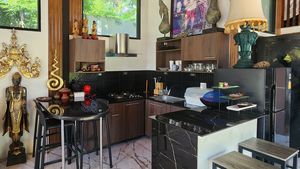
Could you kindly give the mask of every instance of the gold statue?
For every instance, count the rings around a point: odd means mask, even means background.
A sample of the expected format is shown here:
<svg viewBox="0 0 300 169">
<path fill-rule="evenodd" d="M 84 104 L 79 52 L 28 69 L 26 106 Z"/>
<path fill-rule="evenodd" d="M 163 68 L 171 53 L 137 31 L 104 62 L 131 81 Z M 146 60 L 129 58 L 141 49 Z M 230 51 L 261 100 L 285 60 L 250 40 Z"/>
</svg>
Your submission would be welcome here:
<svg viewBox="0 0 300 169">
<path fill-rule="evenodd" d="M 47 86 L 50 91 L 57 91 L 63 87 L 64 83 L 63 79 L 55 73 L 59 71 L 59 68 L 57 66 L 58 63 L 57 58 L 57 52 L 55 49 L 53 62 L 52 66 L 53 70 L 50 73 L 51 79 L 50 77 L 48 81 L 47 82 Z"/>
<path fill-rule="evenodd" d="M 98 40 L 97 33 L 97 26 L 96 21 L 93 21 L 92 28 L 92 39 L 97 40 Z"/>
<path fill-rule="evenodd" d="M 82 34 L 82 38 L 84 39 L 88 39 L 88 35 L 89 37 L 88 32 L 88 19 L 86 18 L 84 19 L 83 20 Z"/>
<path fill-rule="evenodd" d="M 79 34 L 79 26 L 78 28 L 79 24 L 77 20 L 78 19 L 75 19 L 73 24 L 72 33 L 74 38 L 77 38 Z"/>
<path fill-rule="evenodd" d="M 26 50 L 26 45 L 24 44 L 20 46 L 19 44 L 18 46 L 16 32 L 13 28 L 12 33 L 11 39 L 11 43 L 12 44 L 8 45 L 4 43 L 2 44 L 3 48 L 1 52 L 0 53 L 0 78 L 4 76 L 11 70 L 13 66 L 17 66 L 18 69 L 22 75 L 28 78 L 34 78 L 39 77 L 40 73 L 40 62 L 38 58 L 35 58 L 35 60 L 32 64 L 28 53 Z"/>
<path fill-rule="evenodd" d="M 3 130 L 3 135 L 4 135 L 8 132 L 9 132 L 9 136 L 12 140 L 12 144 L 9 146 L 8 161 L 7 161 L 9 166 L 9 163 L 15 163 L 12 156 L 18 156 L 18 158 L 21 156 L 25 157 L 25 161 L 26 163 L 25 147 L 24 149 L 23 144 L 20 140 L 20 139 L 23 134 L 23 130 L 25 130 L 29 132 L 28 126 L 29 126 L 27 115 L 26 101 L 27 99 L 27 91 L 25 87 L 21 86 L 20 85 L 22 77 L 21 77 L 20 73 L 17 72 L 13 74 L 12 80 L 13 86 L 6 88 L 6 93 L 7 107 L 6 112 L 3 118 L 4 119 Z"/>
</svg>

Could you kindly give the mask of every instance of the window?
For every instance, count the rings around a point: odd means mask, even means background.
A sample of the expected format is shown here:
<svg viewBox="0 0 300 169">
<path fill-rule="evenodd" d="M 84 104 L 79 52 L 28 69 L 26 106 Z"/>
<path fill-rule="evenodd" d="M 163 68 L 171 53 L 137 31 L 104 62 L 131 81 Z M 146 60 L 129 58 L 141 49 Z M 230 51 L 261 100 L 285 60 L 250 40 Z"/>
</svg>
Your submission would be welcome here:
<svg viewBox="0 0 300 169">
<path fill-rule="evenodd" d="M 128 33 L 131 38 L 140 39 L 140 0 L 83 0 L 83 16 L 89 20 L 89 30 L 91 34 L 92 21 L 96 21 L 97 25 L 97 31 L 98 35 L 110 36 L 119 33 Z"/>
<path fill-rule="evenodd" d="M 3 28 L 13 28 L 18 29 L 29 30 L 40 31 L 40 0 L 0 0 L 0 27 Z"/>
</svg>

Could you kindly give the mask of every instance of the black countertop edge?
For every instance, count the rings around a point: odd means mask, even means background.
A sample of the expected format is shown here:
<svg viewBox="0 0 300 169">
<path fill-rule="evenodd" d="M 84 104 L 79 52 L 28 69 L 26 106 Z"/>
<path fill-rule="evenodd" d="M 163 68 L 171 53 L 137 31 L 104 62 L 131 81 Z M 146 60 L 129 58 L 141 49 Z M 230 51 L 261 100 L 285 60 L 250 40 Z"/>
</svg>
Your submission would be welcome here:
<svg viewBox="0 0 300 169">
<path fill-rule="evenodd" d="M 246 122 L 266 116 L 266 114 L 255 110 L 251 111 L 246 111 L 236 112 L 224 110 L 206 109 L 200 111 L 188 110 L 184 110 L 161 115 L 151 116 L 150 118 L 160 123 L 171 125 L 178 127 L 183 129 L 197 134 L 200 136 L 205 136 L 217 132 L 221 130 L 241 124 Z"/>
</svg>

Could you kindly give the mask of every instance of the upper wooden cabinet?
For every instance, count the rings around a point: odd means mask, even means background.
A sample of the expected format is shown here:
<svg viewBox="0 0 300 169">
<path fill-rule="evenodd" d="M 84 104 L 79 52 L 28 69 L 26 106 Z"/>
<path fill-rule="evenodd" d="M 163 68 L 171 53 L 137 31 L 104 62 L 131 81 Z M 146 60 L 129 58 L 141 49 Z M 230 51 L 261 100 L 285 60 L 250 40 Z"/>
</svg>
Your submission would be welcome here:
<svg viewBox="0 0 300 169">
<path fill-rule="evenodd" d="M 104 70 L 105 54 L 105 41 L 103 40 L 91 40 L 85 39 L 78 38 L 70 40 L 70 53 L 69 51 L 70 57 L 70 71 L 72 72 L 76 72 L 80 70 L 81 64 L 85 63 L 92 64 L 102 64 L 101 68 L 102 72 Z"/>
<path fill-rule="evenodd" d="M 183 61 L 198 61 L 213 60 L 217 60 L 219 63 L 219 67 L 227 67 L 229 59 L 228 58 L 229 53 L 228 42 L 229 42 L 228 35 L 226 35 L 222 32 L 214 32 L 216 33 L 212 33 L 194 36 L 188 37 L 183 38 L 181 41 L 181 53 Z"/>
</svg>

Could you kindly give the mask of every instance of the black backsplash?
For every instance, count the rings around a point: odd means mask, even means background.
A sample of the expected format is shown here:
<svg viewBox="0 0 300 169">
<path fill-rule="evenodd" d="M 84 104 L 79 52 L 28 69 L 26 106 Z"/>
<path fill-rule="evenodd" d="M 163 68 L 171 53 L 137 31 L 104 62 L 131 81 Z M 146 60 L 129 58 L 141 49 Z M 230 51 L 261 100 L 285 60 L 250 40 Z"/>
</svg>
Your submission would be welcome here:
<svg viewBox="0 0 300 169">
<path fill-rule="evenodd" d="M 170 72 L 148 71 L 114 71 L 112 72 L 104 72 L 99 74 L 81 73 L 70 73 L 70 79 L 71 87 L 73 91 L 79 91 L 83 89 L 83 85 L 87 84 L 91 85 L 92 89 L 92 93 L 96 94 L 98 98 L 99 97 L 105 96 L 109 93 L 116 92 L 127 92 L 142 93 L 145 91 L 146 81 L 147 79 L 149 81 L 149 85 L 148 89 L 151 94 L 154 88 L 154 77 L 161 77 L 162 81 L 169 89 L 173 88 L 176 92 L 172 94 L 179 97 L 183 97 L 186 87 L 192 87 L 199 86 L 201 82 L 206 82 L 209 88 L 213 85 L 213 73 L 198 73 L 176 72 Z"/>
<path fill-rule="evenodd" d="M 272 65 L 272 67 L 280 67 L 291 66 L 286 63 L 286 62 L 282 60 L 283 58 L 289 51 L 295 47 L 299 47 L 300 45 L 300 33 L 295 33 L 293 34 L 289 34 L 277 36 L 269 37 L 259 37 L 253 49 L 254 50 L 253 55 L 253 59 L 255 62 L 264 61 L 262 60 L 269 61 Z"/>
</svg>

